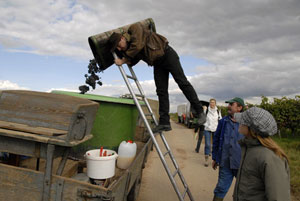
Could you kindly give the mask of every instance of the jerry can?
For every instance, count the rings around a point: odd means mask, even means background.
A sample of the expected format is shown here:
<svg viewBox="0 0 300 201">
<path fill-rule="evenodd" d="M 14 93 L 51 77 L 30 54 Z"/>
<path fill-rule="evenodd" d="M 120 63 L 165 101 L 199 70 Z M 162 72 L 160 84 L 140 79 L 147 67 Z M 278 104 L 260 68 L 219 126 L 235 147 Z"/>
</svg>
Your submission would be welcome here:
<svg viewBox="0 0 300 201">
<path fill-rule="evenodd" d="M 122 141 L 119 146 L 118 151 L 117 167 L 121 169 L 127 169 L 130 165 L 134 158 L 136 154 L 137 146 L 135 142 L 129 141 Z"/>
</svg>

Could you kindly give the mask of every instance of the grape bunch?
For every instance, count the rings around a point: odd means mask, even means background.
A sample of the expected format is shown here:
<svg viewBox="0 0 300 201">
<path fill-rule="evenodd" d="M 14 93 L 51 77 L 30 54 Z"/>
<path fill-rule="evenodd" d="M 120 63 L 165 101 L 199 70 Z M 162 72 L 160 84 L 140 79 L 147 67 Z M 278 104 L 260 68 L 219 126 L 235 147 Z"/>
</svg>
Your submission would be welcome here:
<svg viewBox="0 0 300 201">
<path fill-rule="evenodd" d="M 102 71 L 97 65 L 97 63 L 95 59 L 91 59 L 89 64 L 88 67 L 88 74 L 86 74 L 84 75 L 86 79 L 85 82 L 87 85 L 83 85 L 79 86 L 79 89 L 81 94 L 85 94 L 90 89 L 89 86 L 90 86 L 94 89 L 96 88 L 96 84 L 102 86 L 102 82 L 100 81 L 101 77 L 100 77 L 95 73 L 100 73 Z"/>
</svg>

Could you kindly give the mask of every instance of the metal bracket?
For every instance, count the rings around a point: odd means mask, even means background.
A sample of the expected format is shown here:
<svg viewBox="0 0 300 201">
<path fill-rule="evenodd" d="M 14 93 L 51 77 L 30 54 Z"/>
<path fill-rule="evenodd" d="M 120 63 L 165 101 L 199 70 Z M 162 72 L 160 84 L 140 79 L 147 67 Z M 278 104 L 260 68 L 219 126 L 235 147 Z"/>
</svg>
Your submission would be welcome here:
<svg viewBox="0 0 300 201">
<path fill-rule="evenodd" d="M 55 147 L 55 145 L 49 144 L 47 146 L 47 157 L 45 171 L 44 175 L 43 190 L 43 194 L 42 201 L 49 201 L 50 197 L 51 179 L 52 174 L 53 158 Z"/>
<path fill-rule="evenodd" d="M 70 129 L 70 131 L 67 136 L 67 140 L 69 141 L 74 140 L 81 140 L 85 137 L 88 124 L 88 121 L 85 112 L 77 112 L 79 113 L 75 114 L 72 116 L 73 122 L 70 126 L 69 131 Z"/>
<path fill-rule="evenodd" d="M 65 148 L 64 152 L 63 153 L 62 158 L 61 160 L 58 168 L 56 174 L 61 176 L 63 172 L 65 165 L 67 161 L 67 158 L 69 154 L 70 150 L 70 148 Z"/>
<path fill-rule="evenodd" d="M 101 200 L 102 201 L 113 201 L 114 199 L 114 197 L 108 197 L 103 195 L 99 193 L 95 193 L 89 190 L 82 189 L 78 189 L 77 191 L 77 195 L 82 197 L 85 198 L 97 198 Z"/>
<path fill-rule="evenodd" d="M 63 195 L 64 184 L 64 180 L 63 179 L 59 179 L 56 183 L 55 185 L 57 186 L 55 187 L 56 189 L 55 201 L 62 201 Z"/>
</svg>

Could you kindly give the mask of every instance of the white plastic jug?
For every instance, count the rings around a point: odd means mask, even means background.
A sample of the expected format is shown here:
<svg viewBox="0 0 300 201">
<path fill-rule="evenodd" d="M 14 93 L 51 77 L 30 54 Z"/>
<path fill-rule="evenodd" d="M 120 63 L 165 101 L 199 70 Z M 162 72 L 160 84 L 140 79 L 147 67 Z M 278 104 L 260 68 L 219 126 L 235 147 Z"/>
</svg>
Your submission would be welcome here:
<svg viewBox="0 0 300 201">
<path fill-rule="evenodd" d="M 131 141 L 122 141 L 119 146 L 118 151 L 117 167 L 121 169 L 127 169 L 130 165 L 134 158 L 136 154 L 137 147 L 136 143 L 135 143 Z"/>
</svg>

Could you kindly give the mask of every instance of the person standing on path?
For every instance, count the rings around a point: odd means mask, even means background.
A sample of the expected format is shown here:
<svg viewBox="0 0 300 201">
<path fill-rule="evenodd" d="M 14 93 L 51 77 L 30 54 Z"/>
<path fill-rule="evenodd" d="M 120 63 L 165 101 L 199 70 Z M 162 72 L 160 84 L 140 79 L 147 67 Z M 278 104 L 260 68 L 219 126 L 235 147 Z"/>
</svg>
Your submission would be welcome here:
<svg viewBox="0 0 300 201">
<path fill-rule="evenodd" d="M 203 137 L 204 133 L 204 125 L 199 125 L 201 126 L 197 126 L 194 128 L 194 132 L 196 136 L 197 144 L 195 150 L 196 153 L 199 153 L 201 144 L 202 142 Z"/>
<path fill-rule="evenodd" d="M 195 150 L 196 153 L 199 153 L 200 148 L 202 141 L 204 133 L 204 125 L 199 125 L 195 122 L 194 121 L 195 126 L 194 131 L 196 137 L 197 143 Z M 207 106 L 205 105 L 203 105 L 203 110 L 205 111 L 207 110 Z"/>
<path fill-rule="evenodd" d="M 218 125 L 218 121 L 222 118 L 221 114 L 216 105 L 216 100 L 212 98 L 211 100 L 210 98 L 209 106 L 206 110 L 205 112 L 206 114 L 206 123 L 204 124 L 204 128 L 205 146 L 204 150 L 205 156 L 205 166 L 208 167 L 208 160 L 210 155 L 211 157 L 211 137 L 214 136 L 214 132 L 216 131 Z"/>
<path fill-rule="evenodd" d="M 228 115 L 223 118 L 219 121 L 217 129 L 214 135 L 213 141 L 212 162 L 212 168 L 216 170 L 219 165 L 218 183 L 215 188 L 213 201 L 221 201 L 223 200 L 231 185 L 233 178 L 237 176 L 238 169 L 240 164 L 241 153 L 241 149 L 238 141 L 244 137 L 238 131 L 239 127 L 239 123 L 234 120 L 234 114 L 242 111 L 245 105 L 243 98 L 236 97 L 230 100 L 224 102 L 228 104 Z"/>
<path fill-rule="evenodd" d="M 277 124 L 273 116 L 266 110 L 256 107 L 252 107 L 244 112 L 235 114 L 234 118 L 239 124 L 239 132 L 246 137 L 240 141 L 242 152 L 242 156 L 234 191 L 234 201 L 242 200 L 257 201 L 291 201 L 290 192 L 290 173 L 287 156 L 284 151 L 269 137 L 277 133 Z"/>
<path fill-rule="evenodd" d="M 171 130 L 169 111 L 169 96 L 168 92 L 169 74 L 171 74 L 181 90 L 189 101 L 197 113 L 193 115 L 198 119 L 198 125 L 203 125 L 206 120 L 201 103 L 193 87 L 187 79 L 182 68 L 179 57 L 174 49 L 169 44 L 167 39 L 163 36 L 145 28 L 140 23 L 136 23 L 131 25 L 126 33 L 122 34 L 114 32 L 110 37 L 108 41 L 110 45 L 110 52 L 120 51 L 118 52 L 123 56 L 120 58 L 116 58 L 114 62 L 119 66 L 126 63 L 130 66 L 133 66 L 141 60 L 145 61 L 150 66 L 154 66 L 154 79 L 159 102 L 159 125 L 153 129 L 153 133 Z"/>
</svg>

